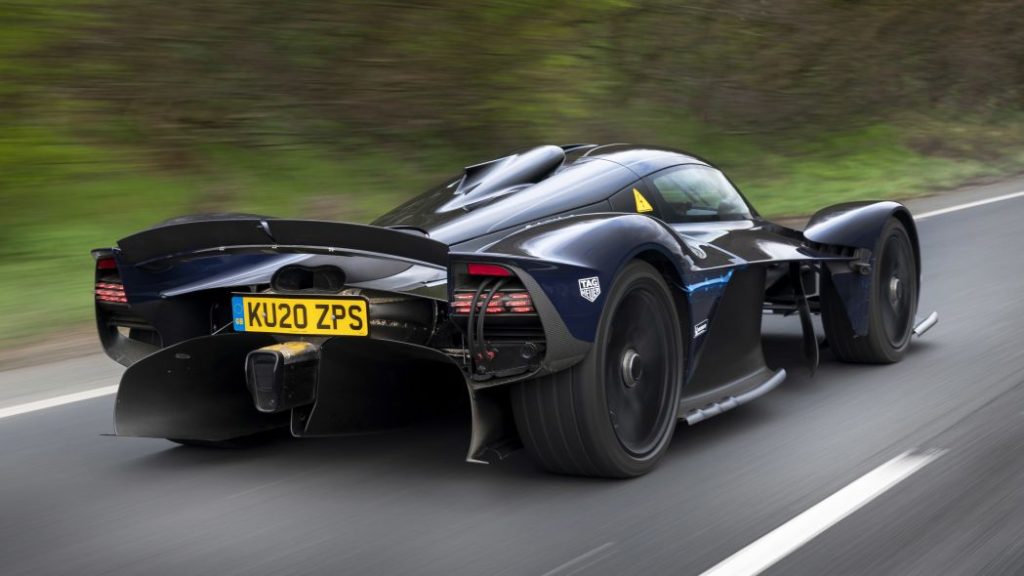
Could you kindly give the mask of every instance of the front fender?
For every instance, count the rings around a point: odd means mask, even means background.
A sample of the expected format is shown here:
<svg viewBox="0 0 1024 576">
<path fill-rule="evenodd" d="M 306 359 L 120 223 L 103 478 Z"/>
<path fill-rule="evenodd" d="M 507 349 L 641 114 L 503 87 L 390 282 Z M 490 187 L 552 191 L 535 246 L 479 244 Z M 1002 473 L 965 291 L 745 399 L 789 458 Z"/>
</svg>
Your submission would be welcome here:
<svg viewBox="0 0 1024 576">
<path fill-rule="evenodd" d="M 875 250 L 884 227 L 890 218 L 898 218 L 906 229 L 913 248 L 918 278 L 917 287 L 920 292 L 921 266 L 920 246 L 915 222 L 908 209 L 898 202 L 888 201 L 871 202 L 867 201 L 838 204 L 822 209 L 813 215 L 802 234 L 810 242 L 856 248 L 869 251 L 869 262 L 873 268 L 875 264 Z M 849 266 L 833 263 L 829 267 L 833 284 L 842 300 L 854 332 L 860 335 L 866 334 L 868 329 L 870 302 L 872 292 L 870 277 L 855 272 Z"/>
<path fill-rule="evenodd" d="M 811 217 L 803 233 L 804 237 L 812 242 L 874 250 L 881 231 L 890 217 L 899 218 L 906 228 L 914 247 L 916 260 L 920 263 L 918 236 L 915 223 L 908 209 L 900 203 L 891 201 L 862 201 L 833 205 L 820 210 Z"/>
</svg>

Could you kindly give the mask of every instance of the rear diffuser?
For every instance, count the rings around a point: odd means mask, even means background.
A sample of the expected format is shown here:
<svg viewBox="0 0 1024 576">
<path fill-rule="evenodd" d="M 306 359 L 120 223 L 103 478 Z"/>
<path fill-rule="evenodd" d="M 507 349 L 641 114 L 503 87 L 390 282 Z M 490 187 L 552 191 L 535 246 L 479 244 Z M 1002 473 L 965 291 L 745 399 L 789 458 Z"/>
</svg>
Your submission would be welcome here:
<svg viewBox="0 0 1024 576">
<path fill-rule="evenodd" d="M 155 352 L 129 367 L 122 378 L 117 396 L 115 412 L 115 430 L 118 435 L 214 441 L 236 438 L 288 425 L 289 413 L 265 414 L 258 411 L 246 386 L 245 365 L 246 355 L 251 351 L 276 342 L 272 336 L 249 333 L 227 333 L 188 340 Z"/>
<path fill-rule="evenodd" d="M 293 409 L 291 428 L 293 436 L 331 436 L 394 428 L 406 425 L 424 413 L 435 412 L 465 399 L 466 382 L 458 366 L 444 354 L 436 350 L 415 344 L 378 339 L 337 337 L 323 342 L 320 351 L 315 404 Z"/>
</svg>

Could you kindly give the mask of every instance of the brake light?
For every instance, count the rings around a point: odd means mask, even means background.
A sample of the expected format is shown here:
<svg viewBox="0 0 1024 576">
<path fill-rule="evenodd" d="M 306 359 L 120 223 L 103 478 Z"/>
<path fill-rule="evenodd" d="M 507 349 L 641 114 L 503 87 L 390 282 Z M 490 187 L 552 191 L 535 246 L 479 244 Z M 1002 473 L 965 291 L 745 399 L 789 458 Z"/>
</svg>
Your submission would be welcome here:
<svg viewBox="0 0 1024 576">
<path fill-rule="evenodd" d="M 96 262 L 96 270 L 116 270 L 117 266 L 116 261 L 114 257 L 100 257 Z"/>
<path fill-rule="evenodd" d="M 516 313 L 530 314 L 535 312 L 530 294 L 526 292 L 505 292 L 503 302 L 509 312 Z"/>
<path fill-rule="evenodd" d="M 127 300 L 123 284 L 115 282 L 97 282 L 95 285 L 95 297 L 97 301 L 109 303 L 127 304 Z"/>
<path fill-rule="evenodd" d="M 528 293 L 520 289 L 513 291 L 497 291 L 489 301 L 486 310 L 487 314 L 531 314 L 535 313 L 532 299 Z M 452 304 L 452 313 L 460 315 L 468 315 L 472 307 L 472 302 L 475 291 L 456 292 Z M 482 310 L 489 292 L 484 291 L 477 302 L 477 310 Z"/>
<path fill-rule="evenodd" d="M 502 266 L 492 264 L 474 263 L 470 263 L 467 267 L 468 274 L 472 276 L 505 277 L 509 277 L 513 276 L 512 272 L 506 268 Z"/>
</svg>

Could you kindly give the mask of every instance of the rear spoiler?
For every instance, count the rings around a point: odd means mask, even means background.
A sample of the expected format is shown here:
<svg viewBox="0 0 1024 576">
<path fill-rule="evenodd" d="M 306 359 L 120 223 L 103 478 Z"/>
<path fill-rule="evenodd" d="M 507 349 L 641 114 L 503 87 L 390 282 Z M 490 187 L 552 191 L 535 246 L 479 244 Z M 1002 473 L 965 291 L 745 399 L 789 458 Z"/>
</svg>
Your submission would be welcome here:
<svg viewBox="0 0 1024 576">
<path fill-rule="evenodd" d="M 179 259 L 230 252 L 321 253 L 326 254 L 370 256 L 447 269 L 449 245 L 429 238 L 418 230 L 395 229 L 376 226 L 322 221 L 252 218 L 196 221 L 155 227 L 118 240 L 121 264 L 141 266 L 165 260 Z"/>
</svg>

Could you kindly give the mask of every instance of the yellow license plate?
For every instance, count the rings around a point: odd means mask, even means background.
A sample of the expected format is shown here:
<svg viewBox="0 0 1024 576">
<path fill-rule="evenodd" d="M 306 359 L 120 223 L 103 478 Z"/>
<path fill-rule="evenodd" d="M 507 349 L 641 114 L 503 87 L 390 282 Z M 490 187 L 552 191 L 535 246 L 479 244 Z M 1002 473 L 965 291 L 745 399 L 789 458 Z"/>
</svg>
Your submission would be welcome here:
<svg viewBox="0 0 1024 576">
<path fill-rule="evenodd" d="M 241 332 L 265 332 L 283 334 L 338 336 L 368 336 L 368 302 L 362 298 L 319 298 L 264 296 L 232 296 L 233 330 Z"/>
</svg>

